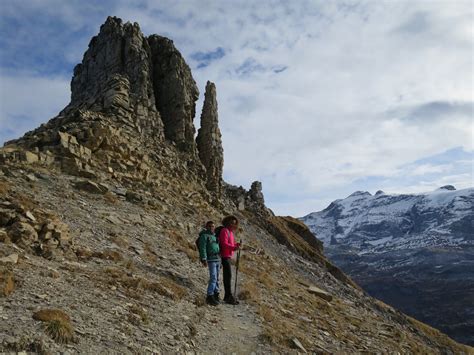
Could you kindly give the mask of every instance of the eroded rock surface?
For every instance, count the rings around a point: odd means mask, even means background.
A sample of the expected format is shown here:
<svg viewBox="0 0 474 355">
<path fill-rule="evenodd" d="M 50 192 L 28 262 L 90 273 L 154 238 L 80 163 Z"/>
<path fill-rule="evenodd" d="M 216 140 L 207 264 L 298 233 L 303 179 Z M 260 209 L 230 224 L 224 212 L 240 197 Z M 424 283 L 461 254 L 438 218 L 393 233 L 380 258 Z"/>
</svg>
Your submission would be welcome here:
<svg viewBox="0 0 474 355">
<path fill-rule="evenodd" d="M 201 127 L 198 132 L 196 140 L 200 159 L 206 169 L 207 177 L 207 184 L 208 189 L 216 194 L 217 198 L 220 198 L 222 193 L 223 153 L 221 134 L 218 123 L 218 110 L 215 84 L 208 81 L 206 85 L 205 97 L 201 117 Z"/>
<path fill-rule="evenodd" d="M 183 150 L 191 151 L 195 149 L 194 138 L 195 129 L 193 124 L 193 120 L 195 116 L 195 103 L 199 96 L 199 91 L 193 78 L 189 67 L 179 52 L 175 47 L 172 40 L 158 35 L 153 35 L 147 38 L 151 49 L 153 65 L 153 81 L 156 105 L 161 114 L 165 127 L 165 136 L 176 143 Z"/>
<path fill-rule="evenodd" d="M 0 305 L 0 352 L 73 353 L 213 353 L 287 353 L 300 348 L 312 353 L 466 353 L 471 350 L 454 342 L 442 334 L 409 318 L 365 294 L 323 256 L 322 249 L 305 226 L 290 218 L 277 217 L 265 206 L 261 183 L 254 182 L 250 191 L 224 183 L 221 176 L 220 148 L 215 146 L 201 159 L 195 150 L 193 119 L 197 89 L 189 69 L 171 41 L 159 36 L 144 37 L 136 24 L 123 24 L 118 18 L 109 18 L 92 41 L 82 64 L 75 69 L 72 103 L 56 117 L 32 132 L 0 149 Z M 241 302 L 239 306 L 206 307 L 204 303 L 208 272 L 200 266 L 195 239 L 206 220 L 220 221 L 227 214 L 236 215 L 240 222 L 237 238 L 244 241 L 240 266 L 238 292 Z M 201 150 L 218 143 L 217 108 L 213 86 L 209 83 L 203 119 Z M 64 310 L 70 323 L 70 337 L 56 337 L 50 328 L 59 324 L 42 324 L 34 314 L 43 310 Z M 224 185 L 218 207 L 214 202 L 219 180 Z M 308 292 L 309 286 L 317 286 L 319 294 Z"/>
</svg>

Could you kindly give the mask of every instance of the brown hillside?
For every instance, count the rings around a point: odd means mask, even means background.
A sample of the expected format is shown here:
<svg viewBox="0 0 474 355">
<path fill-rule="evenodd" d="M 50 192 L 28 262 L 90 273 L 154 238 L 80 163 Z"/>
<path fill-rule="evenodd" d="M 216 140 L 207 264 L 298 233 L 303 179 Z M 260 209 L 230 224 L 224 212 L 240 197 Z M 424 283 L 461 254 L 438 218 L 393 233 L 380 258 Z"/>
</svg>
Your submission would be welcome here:
<svg viewBox="0 0 474 355">
<path fill-rule="evenodd" d="M 291 217 L 277 217 L 265 207 L 261 183 L 254 182 L 250 191 L 224 183 L 222 179 L 223 151 L 218 123 L 215 85 L 208 82 L 198 141 L 194 140 L 195 129 L 193 123 L 198 90 L 189 68 L 171 40 L 158 36 L 144 37 L 137 24 L 124 23 L 118 18 L 108 18 L 97 36 L 92 39 L 82 61 L 73 72 L 71 102 L 59 115 L 40 127 L 0 149 L 0 289 L 9 291 L 1 294 L 0 351 L 107 353 L 170 353 L 177 352 L 268 353 L 272 352 L 357 353 L 427 353 L 452 354 L 473 353 L 473 349 L 459 344 L 431 328 L 408 317 L 367 295 L 324 257 L 321 244 L 302 223 Z M 240 220 L 241 232 L 236 236 L 244 242 L 239 274 L 240 305 L 211 307 L 203 305 L 208 271 L 200 266 L 194 241 L 204 222 L 211 219 L 219 222 L 225 214 L 235 214 Z"/>
</svg>

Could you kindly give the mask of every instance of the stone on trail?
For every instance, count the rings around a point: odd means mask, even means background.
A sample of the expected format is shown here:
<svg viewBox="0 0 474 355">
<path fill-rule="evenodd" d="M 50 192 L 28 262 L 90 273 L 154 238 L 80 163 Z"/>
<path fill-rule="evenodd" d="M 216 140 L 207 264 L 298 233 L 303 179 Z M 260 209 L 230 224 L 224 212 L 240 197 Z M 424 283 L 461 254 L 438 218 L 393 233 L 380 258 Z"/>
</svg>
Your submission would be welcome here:
<svg viewBox="0 0 474 355">
<path fill-rule="evenodd" d="M 19 257 L 17 253 L 13 253 L 15 254 L 11 254 L 8 256 L 0 258 L 0 263 L 9 263 L 16 264 L 18 261 L 18 257 Z"/>
<path fill-rule="evenodd" d="M 102 187 L 95 183 L 89 180 L 84 180 L 86 181 L 82 181 L 76 182 L 74 186 L 78 189 L 84 191 L 91 193 L 98 194 L 102 194 L 106 192 L 106 190 Z"/>
<path fill-rule="evenodd" d="M 299 349 L 305 353 L 307 353 L 307 351 L 303 346 L 300 341 L 296 338 L 293 338 L 292 341 L 295 346 Z"/>
<path fill-rule="evenodd" d="M 308 287 L 307 291 L 329 302 L 331 302 L 333 298 L 333 296 L 319 288 L 313 285 L 313 286 Z"/>
</svg>

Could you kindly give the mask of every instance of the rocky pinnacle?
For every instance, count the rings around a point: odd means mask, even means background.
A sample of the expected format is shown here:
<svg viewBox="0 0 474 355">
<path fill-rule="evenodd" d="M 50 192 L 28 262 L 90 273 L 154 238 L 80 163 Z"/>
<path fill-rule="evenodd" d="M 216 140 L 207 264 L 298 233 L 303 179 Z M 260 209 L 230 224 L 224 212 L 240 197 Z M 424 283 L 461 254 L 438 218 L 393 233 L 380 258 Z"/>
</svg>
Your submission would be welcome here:
<svg viewBox="0 0 474 355">
<path fill-rule="evenodd" d="M 183 150 L 190 151 L 194 151 L 194 137 L 195 129 L 193 124 L 193 120 L 195 116 L 195 103 L 199 96 L 199 91 L 191 73 L 190 69 L 179 52 L 175 47 L 172 40 L 157 35 L 153 35 L 147 38 L 151 49 L 153 64 L 153 83 L 156 105 L 161 115 L 165 128 L 165 136 L 176 143 Z"/>
<path fill-rule="evenodd" d="M 141 32 L 137 23 L 127 23 L 123 24 L 121 19 L 114 17 L 108 17 L 105 23 L 101 26 L 99 34 L 92 39 L 81 63 L 76 66 L 71 84 L 71 102 L 62 113 L 67 113 L 74 109 L 79 109 L 104 112 L 126 119 L 141 132 L 145 132 L 156 137 L 163 137 L 163 124 L 155 103 L 155 95 L 153 91 L 152 72 L 153 63 L 150 48 L 147 40 Z"/>
<path fill-rule="evenodd" d="M 208 81 L 206 85 L 205 97 L 201 117 L 201 127 L 198 132 L 196 140 L 200 158 L 207 171 L 207 186 L 209 190 L 215 192 L 218 198 L 221 196 L 222 190 L 223 153 L 221 134 L 218 124 L 218 117 L 216 93 L 216 88 L 214 83 Z"/>
<path fill-rule="evenodd" d="M 192 122 L 195 115 L 195 104 L 199 95 L 199 91 L 188 66 L 180 53 L 175 47 L 172 40 L 156 35 L 144 37 L 137 23 L 122 23 L 121 19 L 114 17 L 108 17 L 105 23 L 101 26 L 100 33 L 92 39 L 81 63 L 76 66 L 71 84 L 71 102 L 65 110 L 67 112 L 73 109 L 82 109 L 105 112 L 120 116 L 133 116 L 133 124 L 139 130 L 157 137 L 164 137 L 176 143 L 181 150 L 194 151 L 195 146 L 194 139 L 195 128 Z"/>
</svg>

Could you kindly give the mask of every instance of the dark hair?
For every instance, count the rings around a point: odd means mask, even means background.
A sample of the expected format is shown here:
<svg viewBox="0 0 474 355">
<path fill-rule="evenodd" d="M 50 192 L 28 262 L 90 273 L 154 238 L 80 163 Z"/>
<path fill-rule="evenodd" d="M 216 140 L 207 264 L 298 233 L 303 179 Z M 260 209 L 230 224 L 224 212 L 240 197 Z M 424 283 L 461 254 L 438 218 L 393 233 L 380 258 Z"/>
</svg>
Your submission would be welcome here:
<svg viewBox="0 0 474 355">
<path fill-rule="evenodd" d="M 211 224 L 215 224 L 214 223 L 213 221 L 209 221 L 207 222 L 206 222 L 205 226 L 207 227 L 211 225 Z"/>
<path fill-rule="evenodd" d="M 238 225 L 238 220 L 235 216 L 231 215 L 227 216 L 222 220 L 223 227 L 229 227 L 231 225 Z"/>
</svg>

